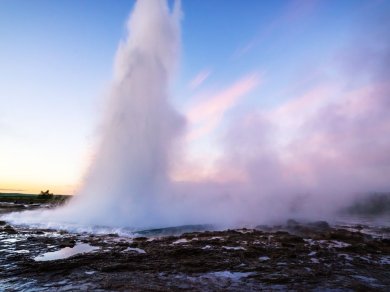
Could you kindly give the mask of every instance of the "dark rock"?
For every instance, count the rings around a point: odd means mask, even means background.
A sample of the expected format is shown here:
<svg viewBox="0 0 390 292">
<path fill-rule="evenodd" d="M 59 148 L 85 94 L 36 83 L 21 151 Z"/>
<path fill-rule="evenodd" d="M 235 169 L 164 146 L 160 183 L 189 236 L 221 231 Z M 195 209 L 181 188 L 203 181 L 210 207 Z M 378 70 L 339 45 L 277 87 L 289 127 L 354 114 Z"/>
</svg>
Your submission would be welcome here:
<svg viewBox="0 0 390 292">
<path fill-rule="evenodd" d="M 3 231 L 7 233 L 8 234 L 15 234 L 19 233 L 12 227 L 13 226 L 7 225 L 3 227 Z"/>
<path fill-rule="evenodd" d="M 319 231 L 323 231 L 328 230 L 330 229 L 330 225 L 325 221 L 315 221 L 317 222 L 308 223 L 308 226 L 315 229 Z"/>
<path fill-rule="evenodd" d="M 382 241 L 381 242 L 384 244 L 389 246 L 390 248 L 390 238 L 384 238 L 380 240 Z"/>
<path fill-rule="evenodd" d="M 276 231 L 274 234 L 277 236 L 288 236 L 291 234 L 289 232 L 283 231 Z"/>
<path fill-rule="evenodd" d="M 149 238 L 145 237 L 137 237 L 133 239 L 136 241 L 145 241 Z M 170 238 L 172 237 L 168 237 L 166 238 Z"/>
<path fill-rule="evenodd" d="M 288 219 L 290 220 L 287 220 L 286 224 L 287 228 L 294 228 L 301 225 L 300 223 L 293 219 Z"/>
<path fill-rule="evenodd" d="M 69 240 L 65 240 L 61 242 L 60 242 L 59 246 L 60 248 L 71 247 L 71 248 L 75 246 L 76 242 L 75 240 L 71 239 Z"/>
<path fill-rule="evenodd" d="M 258 225 L 254 228 L 257 230 L 264 231 L 270 231 L 273 229 L 269 226 L 265 225 Z"/>
<path fill-rule="evenodd" d="M 303 224 L 289 221 L 290 228 L 287 233 L 285 224 L 278 233 L 276 228 L 266 232 L 254 230 L 234 230 L 197 232 L 189 232 L 180 236 L 163 236 L 150 241 L 145 237 L 136 238 L 131 242 L 125 238 L 115 238 L 105 235 L 97 235 L 92 237 L 88 234 L 65 234 L 59 237 L 50 235 L 50 230 L 46 236 L 39 235 L 31 229 L 18 228 L 18 241 L 14 245 L 16 250 L 28 249 L 30 253 L 0 253 L 0 273 L 0 278 L 5 280 L 15 290 L 38 291 L 70 290 L 75 289 L 89 291 L 172 291 L 184 290 L 197 291 L 270 291 L 274 290 L 293 291 L 334 291 L 343 290 L 385 291 L 390 285 L 388 274 L 388 266 L 380 260 L 390 256 L 389 239 L 376 239 L 368 237 L 362 233 L 329 227 L 326 231 L 326 224 Z M 32 259 L 37 255 L 63 247 L 75 245 L 76 241 L 103 247 L 91 253 L 79 254 L 65 259 L 43 262 L 36 262 Z M 350 245 L 328 248 L 333 242 L 328 240 L 340 240 Z M 238 279 L 231 278 L 229 273 L 251 273 Z M 140 253 L 136 250 L 125 252 L 126 246 L 143 249 L 146 253 Z M 172 244 L 175 240 L 188 239 L 184 244 Z M 8 248 L 9 244 L 4 243 L 0 249 Z M 310 239 L 299 234 L 310 234 Z M 370 283 L 364 279 L 376 279 Z M 222 246 L 233 247 L 228 250 Z M 211 240 L 212 236 L 220 238 Z M 245 249 L 234 249 L 240 247 Z"/>
<path fill-rule="evenodd" d="M 325 238 L 335 240 L 340 240 L 349 242 L 350 241 L 362 241 L 366 236 L 359 232 L 354 232 L 343 229 L 333 229 L 335 230 L 330 230 L 325 234 Z"/>
<path fill-rule="evenodd" d="M 113 273 L 111 272 L 126 271 L 132 271 L 137 269 L 137 267 L 133 265 L 124 263 L 119 263 L 121 264 L 116 264 L 104 266 L 100 269 L 103 272 L 108 272 Z"/>
</svg>

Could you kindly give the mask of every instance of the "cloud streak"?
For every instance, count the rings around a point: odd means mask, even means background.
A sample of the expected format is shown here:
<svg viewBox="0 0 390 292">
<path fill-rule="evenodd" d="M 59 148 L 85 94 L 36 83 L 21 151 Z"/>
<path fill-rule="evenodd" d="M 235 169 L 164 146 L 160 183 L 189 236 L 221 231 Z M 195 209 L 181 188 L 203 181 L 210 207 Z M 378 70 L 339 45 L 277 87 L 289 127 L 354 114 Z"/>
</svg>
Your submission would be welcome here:
<svg viewBox="0 0 390 292">
<path fill-rule="evenodd" d="M 203 98 L 203 100 L 194 105 L 187 111 L 186 116 L 189 122 L 190 132 L 188 133 L 188 137 L 191 141 L 197 139 L 210 133 L 218 127 L 227 111 L 235 106 L 248 94 L 261 84 L 262 77 L 258 74 L 251 74 L 243 77 L 225 89 L 214 94 L 209 95 Z"/>
<path fill-rule="evenodd" d="M 190 89 L 194 90 L 201 86 L 204 82 L 208 79 L 212 72 L 210 69 L 204 69 L 204 70 L 200 72 L 190 81 L 189 86 Z"/>
<path fill-rule="evenodd" d="M 286 25 L 291 26 L 291 24 L 295 23 L 309 15 L 315 10 L 318 5 L 319 1 L 315 0 L 311 1 L 305 0 L 298 0 L 287 3 L 285 7 L 278 17 L 265 26 L 249 41 L 244 45 L 240 47 L 234 52 L 233 56 L 234 60 L 243 56 L 251 51 L 259 44 L 267 40 L 268 37 L 282 27 Z"/>
</svg>

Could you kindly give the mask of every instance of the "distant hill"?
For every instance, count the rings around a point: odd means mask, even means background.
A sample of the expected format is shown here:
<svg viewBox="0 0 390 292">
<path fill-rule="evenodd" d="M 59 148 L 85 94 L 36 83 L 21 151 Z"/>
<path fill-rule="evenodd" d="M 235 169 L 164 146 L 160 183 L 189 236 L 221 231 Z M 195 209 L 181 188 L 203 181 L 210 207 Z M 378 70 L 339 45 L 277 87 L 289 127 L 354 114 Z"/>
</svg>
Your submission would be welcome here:
<svg viewBox="0 0 390 292">
<path fill-rule="evenodd" d="M 28 203 L 32 203 L 53 202 L 63 202 L 72 197 L 68 195 L 60 195 L 44 196 L 36 194 L 16 193 L 4 193 L 0 192 L 0 202 L 7 202 Z"/>
</svg>

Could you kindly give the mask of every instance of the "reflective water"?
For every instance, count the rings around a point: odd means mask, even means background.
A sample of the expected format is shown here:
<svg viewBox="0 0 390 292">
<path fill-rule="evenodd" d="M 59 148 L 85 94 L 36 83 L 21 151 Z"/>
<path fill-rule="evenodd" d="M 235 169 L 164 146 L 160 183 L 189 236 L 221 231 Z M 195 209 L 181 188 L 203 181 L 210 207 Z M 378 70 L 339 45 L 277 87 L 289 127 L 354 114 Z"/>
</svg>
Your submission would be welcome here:
<svg viewBox="0 0 390 292">
<path fill-rule="evenodd" d="M 69 248 L 71 247 L 66 247 L 60 250 L 52 252 L 48 252 L 38 256 L 33 259 L 36 261 L 49 261 L 54 260 L 63 259 L 76 255 L 76 254 L 92 252 L 100 248 L 83 243 L 80 243 L 73 246 L 75 247 Z"/>
</svg>

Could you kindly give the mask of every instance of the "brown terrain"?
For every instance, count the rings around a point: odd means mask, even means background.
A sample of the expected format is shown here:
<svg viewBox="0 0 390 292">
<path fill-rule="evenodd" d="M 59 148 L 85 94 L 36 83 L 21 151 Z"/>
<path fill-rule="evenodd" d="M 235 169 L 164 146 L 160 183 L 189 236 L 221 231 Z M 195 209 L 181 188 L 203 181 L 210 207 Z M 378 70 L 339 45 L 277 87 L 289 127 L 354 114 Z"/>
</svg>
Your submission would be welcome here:
<svg viewBox="0 0 390 292">
<path fill-rule="evenodd" d="M 206 291 L 242 291 L 283 290 L 300 291 L 304 290 L 371 291 L 390 291 L 390 231 L 387 227 L 374 230 L 362 225 L 332 227 L 323 221 L 302 224 L 290 219 L 285 225 L 272 227 L 258 226 L 253 229 L 242 229 L 218 231 L 199 231 L 185 232 L 186 228 L 179 228 L 155 230 L 134 238 L 117 236 L 117 234 L 96 235 L 87 233 L 77 234 L 59 230 L 51 230 L 14 226 L 0 220 L 0 291 L 77 291 L 81 290 L 98 291 L 172 291 L 181 290 Z M 40 261 L 38 256 L 58 250 L 69 251 L 78 246 L 95 250 L 56 260 Z"/>
</svg>

